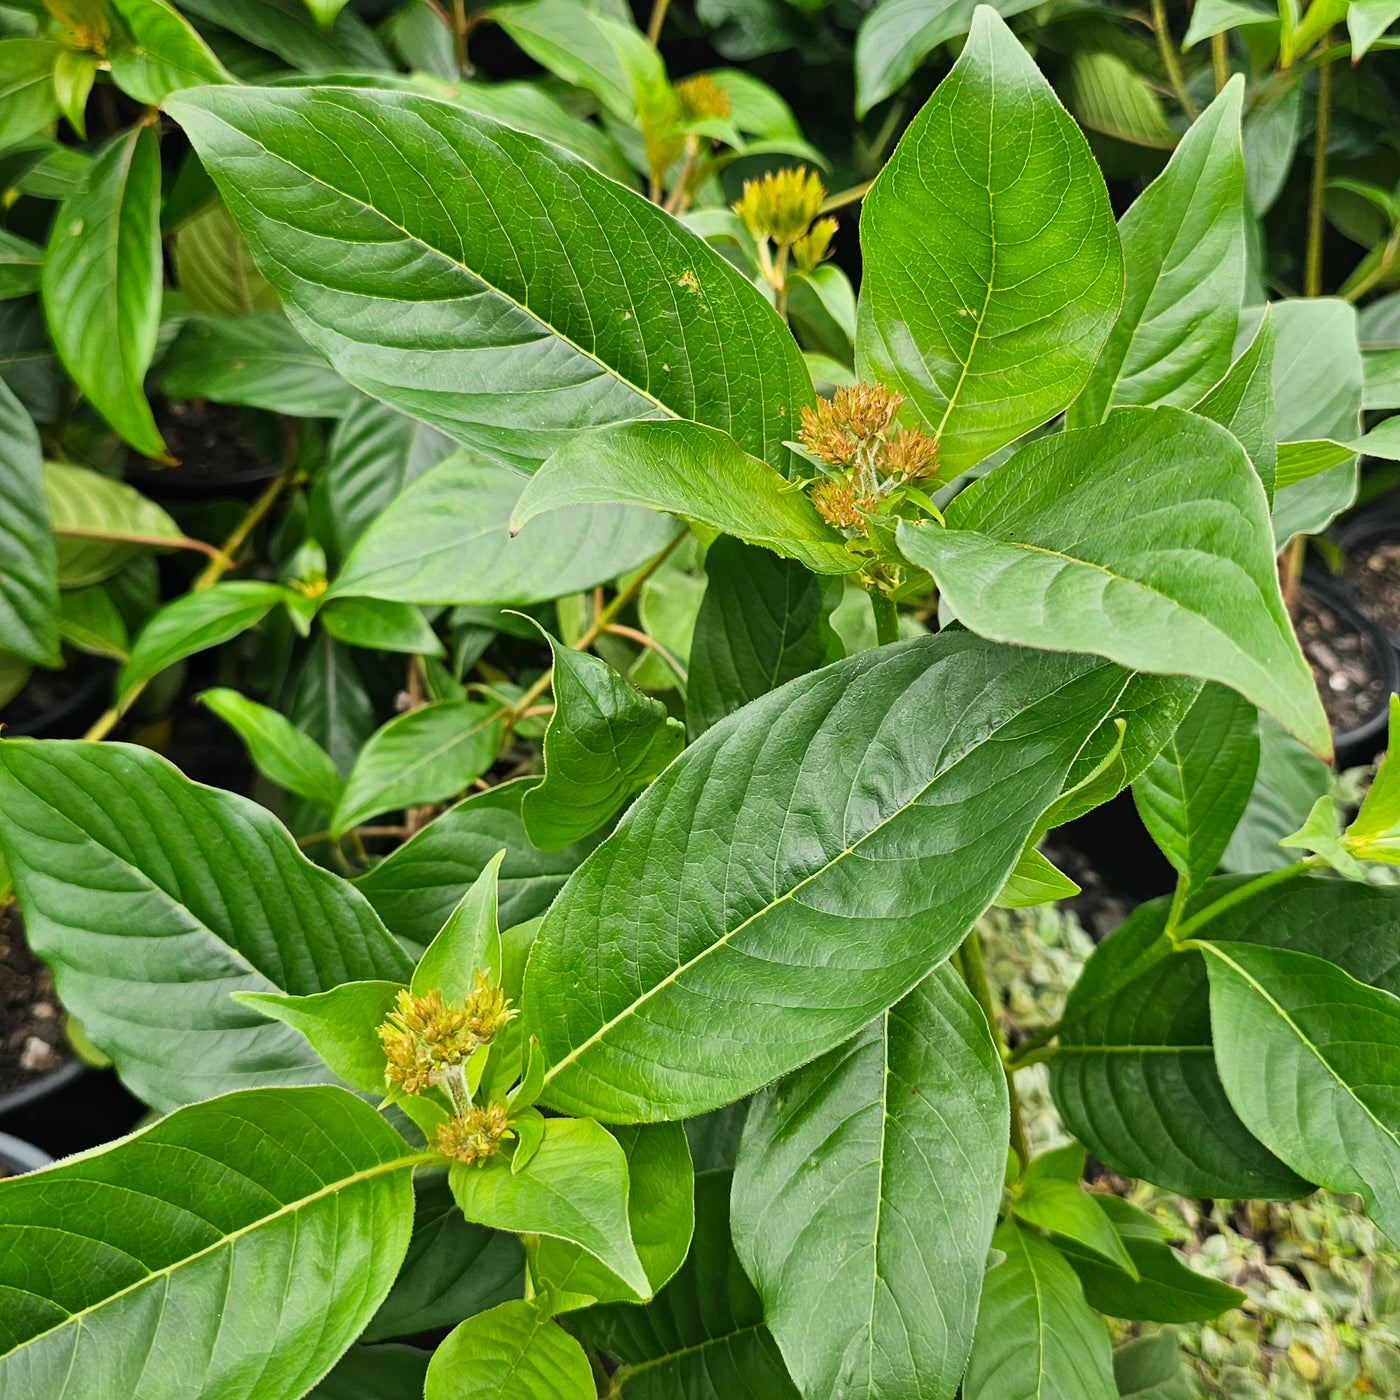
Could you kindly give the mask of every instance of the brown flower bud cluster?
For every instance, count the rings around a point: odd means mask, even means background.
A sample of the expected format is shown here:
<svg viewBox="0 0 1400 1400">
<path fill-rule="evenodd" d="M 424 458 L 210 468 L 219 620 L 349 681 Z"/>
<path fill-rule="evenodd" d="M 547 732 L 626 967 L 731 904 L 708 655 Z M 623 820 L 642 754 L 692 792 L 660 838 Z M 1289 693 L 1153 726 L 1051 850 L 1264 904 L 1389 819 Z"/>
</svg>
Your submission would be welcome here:
<svg viewBox="0 0 1400 1400">
<path fill-rule="evenodd" d="M 398 993 L 395 1008 L 377 1030 L 386 1058 L 386 1079 L 412 1095 L 441 1082 L 447 1073 L 465 1062 L 480 1045 L 487 1044 L 517 1014 L 499 988 L 491 985 L 483 972 L 476 971 L 474 987 L 461 1004 L 447 1003 L 436 989 L 417 997 L 404 988 Z"/>
<path fill-rule="evenodd" d="M 475 1106 L 443 1123 L 436 1133 L 436 1145 L 439 1152 L 466 1165 L 483 1166 L 487 1158 L 496 1154 L 502 1142 L 516 1136 L 509 1127 L 506 1107 L 498 1102 L 487 1105 Z"/>
<path fill-rule="evenodd" d="M 746 181 L 741 198 L 732 207 L 756 239 L 770 238 L 780 246 L 792 246 L 805 235 L 816 218 L 826 193 L 818 176 L 802 167 L 771 172 L 759 179 Z M 830 243 L 831 232 L 826 232 L 824 246 Z"/>
</svg>

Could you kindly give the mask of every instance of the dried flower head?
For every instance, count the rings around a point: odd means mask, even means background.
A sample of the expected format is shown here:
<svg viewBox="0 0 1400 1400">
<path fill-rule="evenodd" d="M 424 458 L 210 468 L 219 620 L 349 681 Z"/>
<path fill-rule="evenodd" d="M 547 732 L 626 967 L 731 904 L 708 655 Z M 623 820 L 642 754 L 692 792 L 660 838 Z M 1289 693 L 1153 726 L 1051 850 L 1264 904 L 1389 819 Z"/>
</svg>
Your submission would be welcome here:
<svg viewBox="0 0 1400 1400">
<path fill-rule="evenodd" d="M 386 1079 L 412 1095 L 441 1082 L 446 1072 L 464 1063 L 480 1045 L 488 1043 L 517 1013 L 510 1008 L 508 999 L 478 970 L 474 987 L 461 1005 L 446 1003 L 436 988 L 419 997 L 404 989 L 399 991 L 394 1009 L 377 1030 L 386 1056 Z"/>
<path fill-rule="evenodd" d="M 839 529 L 865 532 L 865 527 L 852 483 L 846 479 L 824 478 L 811 487 L 810 498 L 820 514 L 832 525 Z"/>
<path fill-rule="evenodd" d="M 733 113 L 733 105 L 728 91 L 707 74 L 696 74 L 677 83 L 675 90 L 680 101 L 682 117 L 688 122 L 708 118 L 728 119 Z"/>
<path fill-rule="evenodd" d="M 818 176 L 801 166 L 769 173 L 758 180 L 746 181 L 741 199 L 732 206 L 755 238 L 770 237 L 778 244 L 792 244 L 804 234 L 816 216 L 826 193 Z"/>
<path fill-rule="evenodd" d="M 918 428 L 902 428 L 889 436 L 879 456 L 879 465 L 884 471 L 905 481 L 935 475 L 938 468 L 938 442 Z"/>
<path fill-rule="evenodd" d="M 799 440 L 808 451 L 830 466 L 845 467 L 857 463 L 864 447 L 868 453 L 881 442 L 903 400 L 901 395 L 878 384 L 863 383 L 838 388 L 830 401 L 818 399 L 816 406 L 802 407 Z"/>
<path fill-rule="evenodd" d="M 502 1141 L 516 1136 L 509 1128 L 506 1107 L 498 1102 L 474 1107 L 442 1124 L 437 1130 L 436 1145 L 440 1153 L 468 1165 L 482 1166 L 487 1158 L 496 1154 Z"/>
<path fill-rule="evenodd" d="M 518 1015 L 518 1011 L 511 1008 L 510 1001 L 499 987 L 492 985 L 483 971 L 477 970 L 474 976 L 474 985 L 464 1004 L 468 1029 L 478 1045 L 489 1043 L 502 1028 Z"/>
<path fill-rule="evenodd" d="M 810 271 L 832 254 L 831 242 L 838 225 L 836 219 L 830 216 L 816 220 L 804 234 L 793 243 L 793 255 L 800 269 Z"/>
</svg>

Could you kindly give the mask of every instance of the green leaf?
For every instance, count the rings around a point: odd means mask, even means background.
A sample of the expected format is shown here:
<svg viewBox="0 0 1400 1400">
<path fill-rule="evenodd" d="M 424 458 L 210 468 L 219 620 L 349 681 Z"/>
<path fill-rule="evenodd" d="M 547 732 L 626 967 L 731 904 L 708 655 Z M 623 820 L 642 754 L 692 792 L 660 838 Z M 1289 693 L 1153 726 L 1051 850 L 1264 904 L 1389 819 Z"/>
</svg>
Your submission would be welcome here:
<svg viewBox="0 0 1400 1400">
<path fill-rule="evenodd" d="M 1245 255 L 1244 172 L 1240 127 L 1243 79 L 1235 79 L 1191 126 L 1161 176 L 1136 200 L 1120 222 L 1126 277 L 1122 310 L 1087 385 L 1066 416 L 1071 428 L 1101 422 L 1115 405 L 1192 405 L 1222 378 L 1229 366 L 1244 282 Z"/>
<path fill-rule="evenodd" d="M 130 643 L 125 621 L 109 591 L 100 584 L 85 588 L 65 591 L 60 595 L 59 631 L 62 638 L 80 650 L 124 662 L 128 659 Z"/>
<path fill-rule="evenodd" d="M 420 996 L 435 988 L 449 1001 L 461 1001 L 474 985 L 474 975 L 478 970 L 487 974 L 492 982 L 499 985 L 503 975 L 504 954 L 498 922 L 497 885 L 501 863 L 505 855 L 503 850 L 497 853 L 466 892 L 420 960 L 413 974 L 410 990 Z"/>
<path fill-rule="evenodd" d="M 459 1321 L 522 1293 L 524 1257 L 517 1237 L 465 1221 L 447 1185 L 447 1171 L 420 1171 L 415 1181 L 414 1229 L 404 1264 L 390 1292 L 363 1333 L 362 1340 L 371 1342 L 455 1325 Z M 421 1400 L 421 1386 L 411 1400 Z"/>
<path fill-rule="evenodd" d="M 1277 24 L 1277 13 L 1235 0 L 1198 0 L 1192 11 L 1191 20 L 1181 46 L 1183 51 L 1187 51 L 1201 41 L 1241 26 L 1253 24 Z"/>
<path fill-rule="evenodd" d="M 1244 812 L 1221 858 L 1221 867 L 1227 871 L 1256 872 L 1285 866 L 1292 859 L 1277 846 L 1277 841 L 1299 827 L 1318 798 L 1330 791 L 1333 771 L 1266 715 L 1259 715 L 1260 754 L 1258 776 Z"/>
<path fill-rule="evenodd" d="M 1260 748 L 1254 707 L 1234 692 L 1217 684 L 1206 684 L 1172 738 L 1132 787 L 1138 813 L 1158 846 L 1182 878 L 1188 892 L 1200 887 L 1214 872 L 1247 805 L 1258 773 Z"/>
<path fill-rule="evenodd" d="M 140 1097 L 160 1111 L 249 1084 L 325 1082 L 326 1071 L 299 1035 L 234 1005 L 231 991 L 281 991 L 303 996 L 352 980 L 407 980 L 412 966 L 362 897 L 351 886 L 309 862 L 274 815 L 245 798 L 193 784 L 154 752 L 123 744 L 16 740 L 0 743 L 0 805 L 7 814 L 0 840 L 14 877 L 32 947 L 51 965 L 65 1005 Z M 206 855 L 221 852 L 217 867 Z"/>
<path fill-rule="evenodd" d="M 357 1346 L 351 1347 L 321 1382 L 309 1394 L 306 1400 L 422 1400 L 423 1387 L 430 1354 L 410 1345 Z"/>
<path fill-rule="evenodd" d="M 1014 868 L 993 902 L 996 907 L 1009 909 L 1031 907 L 1072 897 L 1081 892 L 1081 887 L 1060 871 L 1049 860 L 1033 847 L 1028 847 L 1022 851 Z"/>
<path fill-rule="evenodd" d="M 566 880 L 597 841 L 586 841 L 558 851 L 543 854 L 529 842 L 520 813 L 523 796 L 536 782 L 527 776 L 477 793 L 440 815 L 355 883 L 395 934 L 425 945 L 432 940 L 468 888 L 503 847 L 506 853 L 498 875 L 499 918 L 505 928 L 542 915 Z"/>
<path fill-rule="evenodd" d="M 11 299 L 39 291 L 41 272 L 44 251 L 41 246 L 8 230 L 0 230 L 0 299 Z"/>
<path fill-rule="evenodd" d="M 385 1055 L 376 1030 L 393 1008 L 402 983 L 386 981 L 347 982 L 323 992 L 298 997 L 273 993 L 233 992 L 233 1000 L 300 1032 L 330 1069 L 355 1090 L 382 1096 L 386 1093 Z"/>
<path fill-rule="evenodd" d="M 1109 1217 L 1099 1205 L 1096 1197 L 1088 1192 L 1077 1182 L 1053 1176 L 1022 1179 L 1020 1192 L 1012 1197 L 1012 1213 L 1023 1222 L 1061 1236 L 1087 1250 L 1090 1258 L 1103 1262 L 1116 1272 L 1136 1278 L 1137 1266 Z"/>
<path fill-rule="evenodd" d="M 296 1400 L 329 1369 L 387 1293 L 407 1247 L 412 1217 L 411 1170 L 421 1158 L 366 1105 L 340 1089 L 315 1087 L 246 1091 L 181 1109 L 132 1136 L 36 1173 L 0 1183 L 0 1294 L 7 1298 L 0 1325 L 0 1382 L 8 1393 L 114 1395 L 153 1400 L 189 1392 L 192 1378 L 207 1400 L 247 1396 L 249 1377 L 256 1377 L 258 1400 Z M 293 1286 L 310 1269 L 314 1286 Z"/>
<path fill-rule="evenodd" d="M 1174 1330 L 1166 1329 L 1154 1335 L 1141 1337 L 1115 1349 L 1113 1356 L 1114 1373 L 1120 1396 L 1128 1400 L 1191 1400 L 1191 1391 L 1185 1376 L 1178 1337 Z"/>
<path fill-rule="evenodd" d="M 616 1127 L 612 1131 L 626 1154 L 629 1180 L 627 1208 L 630 1231 L 650 1286 L 643 1297 L 579 1246 L 552 1236 L 542 1236 L 528 1252 L 532 1276 L 538 1287 L 590 1297 L 600 1302 L 646 1302 L 680 1269 L 690 1248 L 694 1223 L 694 1172 L 684 1130 L 678 1122 Z"/>
<path fill-rule="evenodd" d="M 1400 1070 L 1400 999 L 1391 992 L 1359 982 L 1333 963 L 1307 953 L 1222 941 L 1199 944 L 1207 962 L 1217 1065 L 1231 1103 L 1250 1129 L 1296 1171 L 1334 1190 L 1359 1192 L 1375 1222 L 1392 1238 L 1400 1238 L 1400 1121 L 1395 1113 Z"/>
<path fill-rule="evenodd" d="M 329 753 L 339 773 L 347 775 L 365 742 L 376 727 L 373 705 L 347 648 L 341 647 L 323 631 L 313 637 L 292 691 L 289 716 L 295 726 Z"/>
<path fill-rule="evenodd" d="M 200 399 L 249 406 L 300 417 L 339 417 L 347 412 L 355 396 L 353 390 L 298 333 L 283 315 L 275 313 L 255 315 L 219 316 L 190 315 L 166 355 L 160 381 L 162 392 L 175 399 Z"/>
<path fill-rule="evenodd" d="M 1276 333 L 1272 308 L 1268 308 L 1253 339 L 1223 378 L 1194 408 L 1194 412 L 1224 426 L 1240 441 L 1262 481 L 1267 498 L 1272 506 L 1279 460 L 1272 378 Z"/>
<path fill-rule="evenodd" d="M 733 1229 L 738 1253 L 764 1301 L 764 1315 L 800 1388 L 808 1394 L 954 1396 L 971 1347 L 986 1256 L 999 1205 L 1008 1126 L 1006 1079 L 983 1014 L 952 969 L 944 965 L 856 1037 L 755 1097 L 747 1119 L 733 1187 Z"/>
<path fill-rule="evenodd" d="M 862 119 L 873 107 L 899 90 L 931 52 L 943 44 L 967 34 L 972 25 L 976 0 L 880 0 L 865 17 L 857 34 L 854 56 L 856 87 L 855 115 Z M 999 0 L 994 8 L 1006 19 L 1033 7 L 1030 0 Z"/>
<path fill-rule="evenodd" d="M 863 275 L 856 370 L 903 392 L 940 440 L 942 473 L 950 478 L 1059 412 L 1081 388 L 1113 323 L 1122 292 L 1122 262 L 1106 189 L 1086 141 L 1020 44 L 989 7 L 979 7 L 959 61 L 905 133 L 864 200 L 861 224 Z"/>
<path fill-rule="evenodd" d="M 279 584 L 248 579 L 219 583 L 201 591 L 181 595 L 150 616 L 135 639 L 130 658 L 118 676 L 117 690 L 120 703 L 133 689 L 178 660 L 228 641 L 255 625 L 286 597 L 286 590 Z"/>
<path fill-rule="evenodd" d="M 730 1174 L 726 1171 L 706 1171 L 695 1177 L 695 1231 L 689 1254 L 676 1277 L 644 1308 L 625 1304 L 596 1307 L 579 1313 L 573 1321 L 581 1336 L 622 1363 L 613 1380 L 624 1400 L 736 1400 L 798 1400 L 798 1391 L 786 1373 L 778 1349 L 763 1322 L 763 1306 L 740 1265 L 731 1242 L 729 1220 Z"/>
<path fill-rule="evenodd" d="M 0 149 L 9 149 L 52 127 L 60 112 L 53 85 L 54 67 L 64 47 L 53 40 L 36 38 L 7 38 L 0 41 Z"/>
<path fill-rule="evenodd" d="M 0 382 L 0 455 L 5 463 L 5 489 L 0 494 L 0 650 L 37 665 L 55 666 L 59 663 L 57 558 L 46 500 L 44 470 L 39 437 L 31 418 L 8 387 Z"/>
<path fill-rule="evenodd" d="M 85 117 L 87 103 L 97 72 L 98 60 L 95 54 L 66 48 L 59 56 L 53 72 L 53 79 L 55 94 L 63 114 L 80 138 L 85 140 L 87 135 Z"/>
<path fill-rule="evenodd" d="M 1400 860 L 1400 696 L 1391 695 L 1390 702 L 1386 753 L 1355 818 L 1348 829 L 1346 839 L 1348 849 L 1359 858 L 1394 863 Z"/>
<path fill-rule="evenodd" d="M 1152 81 L 1118 54 L 1104 50 L 1078 49 L 1071 52 L 1066 103 L 1085 127 L 1133 144 L 1171 151 L 1177 144 L 1180 136 L 1168 120 L 1162 100 Z"/>
<path fill-rule="evenodd" d="M 1279 197 L 1293 164 L 1302 128 L 1303 73 L 1295 69 L 1295 79 L 1276 91 L 1260 92 L 1243 122 L 1243 145 L 1247 199 L 1256 218 L 1262 219 Z M 1276 24 L 1276 16 L 1265 16 Z"/>
<path fill-rule="evenodd" d="M 360 595 L 417 603 L 521 605 L 583 591 L 647 562 L 675 537 L 675 521 L 632 507 L 588 506 L 558 512 L 511 537 L 507 526 L 527 481 L 508 467 L 458 451 L 408 486 L 366 529 L 331 588 L 329 596 Z"/>
<path fill-rule="evenodd" d="M 640 421 L 581 434 L 555 452 L 526 485 L 512 513 L 510 527 L 515 532 L 540 514 L 571 505 L 635 505 L 677 514 L 797 560 L 820 573 L 852 573 L 856 564 L 840 534 L 824 521 L 808 497 L 765 462 L 748 455 L 725 432 L 688 422 Z"/>
<path fill-rule="evenodd" d="M 708 731 L 658 778 L 572 878 L 547 915 L 532 954 L 523 1005 L 526 1032 L 536 1034 L 551 1064 L 544 1099 L 556 1108 L 623 1122 L 694 1115 L 742 1096 L 847 1039 L 945 959 L 1005 881 L 1037 817 L 1057 796 L 1077 753 L 1118 708 L 1131 683 L 1126 672 L 1091 660 L 994 646 L 961 631 L 878 648 L 790 682 Z M 1011 767 L 1002 758 L 1033 733 Z"/>
<path fill-rule="evenodd" d="M 1108 1335 L 1102 1323 L 1089 1308 L 1073 1272 L 1051 1245 L 1008 1219 L 997 1231 L 992 1244 L 1007 1256 L 986 1274 L 974 1343 L 963 1387 L 964 1400 L 1116 1400 Z"/>
<path fill-rule="evenodd" d="M 591 1400 L 597 1394 L 590 1364 L 579 1342 L 562 1329 L 538 1303 L 514 1299 L 468 1319 L 456 1327 L 435 1351 L 428 1368 L 425 1386 L 425 1400 Z"/>
<path fill-rule="evenodd" d="M 547 851 L 572 845 L 608 824 L 630 797 L 650 783 L 681 751 L 685 742 L 684 726 L 667 716 L 665 705 L 642 694 L 599 659 L 564 645 L 551 636 L 555 706 L 544 740 L 545 779 L 526 793 L 520 808 L 526 831 L 536 848 Z"/>
<path fill-rule="evenodd" d="M 159 150 L 154 128 L 140 123 L 111 141 L 96 158 L 84 186 L 64 200 L 54 217 L 42 273 L 44 307 L 53 344 L 70 375 L 95 408 L 122 437 L 147 457 L 164 458 L 166 452 L 141 386 L 156 349 L 162 286 Z"/>
<path fill-rule="evenodd" d="M 1191 675 L 1227 684 L 1270 713 L 1320 755 L 1331 754 L 1330 729 L 1281 599 L 1262 486 L 1237 440 L 1212 423 L 1173 408 L 1118 411 L 1100 426 L 1041 438 L 959 494 L 944 512 L 948 527 L 900 525 L 899 544 L 908 559 L 930 570 L 957 618 L 978 633 L 1017 644 L 1088 650 L 1146 672 Z M 1129 491 L 1135 506 L 1130 514 L 1112 509 Z"/>
<path fill-rule="evenodd" d="M 686 697 L 686 722 L 693 739 L 728 715 L 792 679 L 840 659 L 845 651 L 828 618 L 840 598 L 840 588 L 822 580 L 797 563 L 729 537 L 720 537 L 706 552 L 707 585 L 695 626 L 690 653 Z"/>
<path fill-rule="evenodd" d="M 1365 876 L 1363 869 L 1344 844 L 1336 801 L 1330 794 L 1317 799 L 1302 828 L 1278 841 L 1280 847 L 1302 850 L 1319 856 L 1341 874 L 1351 879 L 1364 880 Z"/>
<path fill-rule="evenodd" d="M 553 1118 L 546 1121 L 542 1142 L 527 1166 L 514 1174 L 508 1155 L 498 1154 L 470 1166 L 455 1163 L 448 1174 L 453 1193 L 466 1218 L 495 1228 L 524 1233 L 550 1234 L 576 1243 L 597 1258 L 640 1296 L 651 1296 L 648 1279 L 631 1236 L 628 1215 L 628 1160 L 617 1140 L 592 1119 Z"/>
<path fill-rule="evenodd" d="M 371 598 L 339 596 L 331 599 L 317 614 L 327 632 L 342 643 L 370 649 L 441 657 L 443 645 L 419 608 L 409 604 Z"/>
<path fill-rule="evenodd" d="M 459 793 L 494 762 L 501 738 L 498 706 L 449 699 L 425 705 L 398 715 L 379 728 L 364 746 L 347 779 L 346 787 L 331 821 L 332 832 L 339 835 L 383 812 L 440 801 Z"/>
<path fill-rule="evenodd" d="M 353 384 L 478 449 L 529 470 L 578 430 L 657 414 L 694 418 L 733 433 L 744 449 L 783 467 L 800 405 L 811 402 L 811 385 L 797 347 L 759 291 L 717 253 L 660 209 L 552 145 L 446 104 L 410 94 L 345 89 L 211 88 L 166 104 L 189 134 L 299 331 Z M 355 268 L 327 269 L 325 237 L 357 241 Z M 451 213 L 434 192 L 451 189 Z"/>
<path fill-rule="evenodd" d="M 334 810 L 345 784 L 329 755 L 317 743 L 279 712 L 253 701 L 232 689 L 216 688 L 204 691 L 198 699 L 240 734 L 257 769 L 276 784 L 307 799 L 327 814 Z"/>
<path fill-rule="evenodd" d="M 167 512 L 125 483 L 89 469 L 56 462 L 46 462 L 43 477 L 49 516 L 56 539 L 59 586 L 66 589 L 88 586 L 111 577 L 142 552 L 167 542 L 173 545 L 183 539 L 183 533 Z"/>
<path fill-rule="evenodd" d="M 151 104 L 162 102 L 173 91 L 201 85 L 234 81 L 193 27 L 166 0 L 112 0 L 112 6 L 122 21 L 133 42 L 113 44 L 108 55 L 114 82 L 135 101 Z"/>
<path fill-rule="evenodd" d="M 1400 0 L 1352 0 L 1346 10 L 1346 22 L 1352 45 L 1353 63 L 1361 59 L 1371 46 L 1400 16 Z"/>
<path fill-rule="evenodd" d="M 218 0 L 182 0 L 183 10 L 276 55 L 297 70 L 315 75 L 350 70 L 381 71 L 393 66 L 372 30 L 349 9 L 342 11 L 328 32 L 313 20 L 303 0 L 243 0 L 231 7 Z"/>
<path fill-rule="evenodd" d="M 420 421 L 404 416 L 376 400 L 358 397 L 337 425 L 325 464 L 316 473 L 309 502 L 314 534 L 335 564 L 342 560 L 370 523 L 405 489 L 454 450 L 452 441 Z"/>
</svg>

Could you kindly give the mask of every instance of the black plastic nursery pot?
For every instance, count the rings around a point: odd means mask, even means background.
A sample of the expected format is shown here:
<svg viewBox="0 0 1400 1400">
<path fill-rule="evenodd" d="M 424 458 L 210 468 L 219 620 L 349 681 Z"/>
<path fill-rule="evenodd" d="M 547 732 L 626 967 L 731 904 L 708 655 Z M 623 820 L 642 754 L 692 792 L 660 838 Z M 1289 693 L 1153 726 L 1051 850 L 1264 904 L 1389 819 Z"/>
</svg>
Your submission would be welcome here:
<svg viewBox="0 0 1400 1400">
<path fill-rule="evenodd" d="M 54 1159 L 47 1153 L 20 1138 L 0 1132 L 0 1178 L 21 1175 L 50 1164 Z"/>
<path fill-rule="evenodd" d="M 123 474 L 127 483 L 149 496 L 170 503 L 203 501 L 215 497 L 234 497 L 251 501 L 280 470 L 274 454 L 249 431 L 246 411 L 227 405 L 208 403 L 165 403 L 159 404 L 158 423 L 176 465 L 164 465 L 130 452 Z"/>
<path fill-rule="evenodd" d="M 1343 557 L 1341 580 L 1357 607 L 1384 628 L 1393 647 L 1400 648 L 1400 509 L 1369 511 L 1348 521 L 1335 532 L 1334 540 Z"/>
<path fill-rule="evenodd" d="M 1331 577 L 1310 573 L 1304 574 L 1295 610 L 1295 627 L 1304 652 L 1319 681 L 1319 689 L 1332 724 L 1337 766 L 1345 767 L 1370 761 L 1386 744 L 1390 694 L 1400 691 L 1400 657 L 1386 629 L 1360 607 L 1348 589 Z M 1364 652 L 1370 677 L 1365 687 L 1354 687 L 1357 693 L 1346 697 L 1351 717 L 1344 721 L 1338 719 L 1339 677 L 1343 688 L 1355 678 L 1355 660 Z M 1344 643 L 1352 655 L 1341 660 L 1337 654 Z"/>
</svg>

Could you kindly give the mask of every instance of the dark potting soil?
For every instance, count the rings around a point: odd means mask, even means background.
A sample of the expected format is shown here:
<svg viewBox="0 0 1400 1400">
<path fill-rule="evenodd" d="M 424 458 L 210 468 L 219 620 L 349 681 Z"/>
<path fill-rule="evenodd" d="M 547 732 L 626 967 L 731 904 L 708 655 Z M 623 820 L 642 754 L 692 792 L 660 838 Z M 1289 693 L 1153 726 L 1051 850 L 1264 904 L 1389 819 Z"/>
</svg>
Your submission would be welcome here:
<svg viewBox="0 0 1400 1400">
<path fill-rule="evenodd" d="M 13 1091 L 66 1063 L 73 1056 L 64 1036 L 62 1008 L 55 994 L 51 974 L 29 949 L 17 907 L 12 902 L 0 909 L 0 1094 Z"/>
<path fill-rule="evenodd" d="M 1360 540 L 1345 552 L 1343 577 L 1364 612 L 1395 636 L 1400 636 L 1400 538 L 1386 539 Z"/>
<path fill-rule="evenodd" d="M 1304 588 L 1300 588 L 1293 612 L 1295 630 L 1310 667 L 1332 730 L 1337 733 L 1353 730 L 1375 714 L 1384 699 L 1386 688 L 1385 669 L 1370 640 L 1346 619 Z"/>
<path fill-rule="evenodd" d="M 199 487 L 206 480 L 212 489 L 228 479 L 274 475 L 276 465 L 263 445 L 249 433 L 243 410 L 234 406 L 197 401 L 191 402 L 160 402 L 156 407 L 156 421 L 170 454 L 178 463 L 169 467 L 144 458 L 133 459 L 132 472 L 143 479 L 143 484 L 157 490 L 163 480 L 179 488 Z"/>
</svg>

